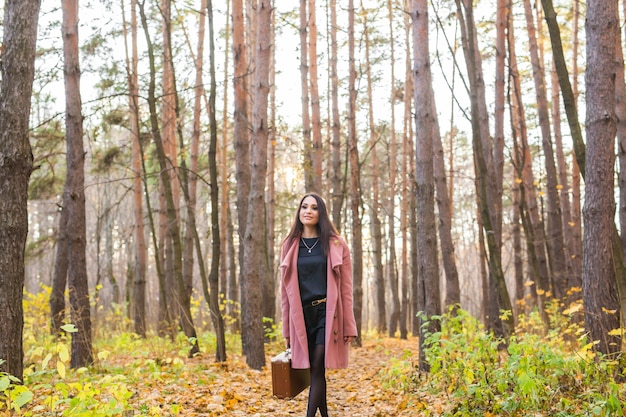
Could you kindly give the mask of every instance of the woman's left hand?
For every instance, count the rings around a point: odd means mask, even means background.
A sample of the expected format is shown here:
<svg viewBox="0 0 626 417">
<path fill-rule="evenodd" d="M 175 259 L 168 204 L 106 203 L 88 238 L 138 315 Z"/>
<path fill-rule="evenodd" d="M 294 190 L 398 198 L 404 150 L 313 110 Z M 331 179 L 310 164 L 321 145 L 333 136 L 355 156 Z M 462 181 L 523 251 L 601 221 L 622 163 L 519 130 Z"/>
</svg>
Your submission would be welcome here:
<svg viewBox="0 0 626 417">
<path fill-rule="evenodd" d="M 356 337 L 354 336 L 344 336 L 344 343 L 347 343 L 348 344 L 352 342 Z"/>
</svg>

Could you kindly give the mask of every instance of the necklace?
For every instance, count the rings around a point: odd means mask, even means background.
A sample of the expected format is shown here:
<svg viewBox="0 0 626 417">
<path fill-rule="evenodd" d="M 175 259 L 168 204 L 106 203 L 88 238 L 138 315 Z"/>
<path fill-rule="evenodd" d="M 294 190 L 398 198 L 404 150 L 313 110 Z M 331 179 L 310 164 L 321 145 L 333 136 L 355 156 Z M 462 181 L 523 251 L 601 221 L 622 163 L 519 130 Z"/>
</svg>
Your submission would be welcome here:
<svg viewBox="0 0 626 417">
<path fill-rule="evenodd" d="M 301 238 L 302 243 L 303 243 L 308 250 L 308 253 L 311 253 L 313 248 L 316 246 L 319 241 L 319 237 L 311 247 L 310 248 L 307 244 L 304 239 L 305 238 Z"/>
</svg>

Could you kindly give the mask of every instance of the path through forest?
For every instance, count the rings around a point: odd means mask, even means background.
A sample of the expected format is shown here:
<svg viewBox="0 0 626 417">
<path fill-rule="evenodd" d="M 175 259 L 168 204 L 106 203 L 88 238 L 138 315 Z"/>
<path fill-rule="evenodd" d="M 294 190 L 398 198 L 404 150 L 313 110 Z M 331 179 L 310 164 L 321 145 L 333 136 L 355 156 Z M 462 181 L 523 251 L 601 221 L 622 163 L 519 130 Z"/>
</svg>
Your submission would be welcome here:
<svg viewBox="0 0 626 417">
<path fill-rule="evenodd" d="M 306 390 L 294 399 L 278 399 L 272 396 L 270 364 L 268 355 L 268 368 L 260 372 L 248 369 L 243 358 L 230 358 L 226 364 L 218 364 L 206 356 L 189 360 L 187 369 L 193 369 L 178 379 L 164 380 L 164 385 L 138 391 L 136 399 L 144 408 L 160 408 L 165 415 L 196 416 L 244 416 L 249 417 L 280 416 L 305 416 L 307 394 Z M 381 385 L 381 370 L 405 360 L 417 362 L 417 338 L 405 340 L 387 338 L 373 339 L 366 338 L 360 348 L 353 347 L 351 351 L 351 366 L 346 370 L 327 370 L 329 413 L 332 417 L 344 416 L 357 417 L 398 416 L 419 415 L 418 404 L 413 404 L 397 389 Z"/>
</svg>

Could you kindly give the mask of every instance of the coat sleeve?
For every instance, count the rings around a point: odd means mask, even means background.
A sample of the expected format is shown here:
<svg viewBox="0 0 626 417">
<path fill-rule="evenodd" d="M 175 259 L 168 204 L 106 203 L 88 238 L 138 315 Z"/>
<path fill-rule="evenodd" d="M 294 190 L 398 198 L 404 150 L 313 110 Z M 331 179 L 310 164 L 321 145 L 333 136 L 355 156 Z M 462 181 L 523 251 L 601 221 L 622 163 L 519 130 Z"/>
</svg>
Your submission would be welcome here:
<svg viewBox="0 0 626 417">
<path fill-rule="evenodd" d="M 340 296 L 342 299 L 344 336 L 358 336 L 358 335 L 353 306 L 353 281 L 351 255 L 347 244 L 344 241 L 343 256 L 341 270 Z"/>
<path fill-rule="evenodd" d="M 280 284 L 281 292 L 281 299 L 282 325 L 282 333 L 285 338 L 289 337 L 290 321 L 290 316 L 289 311 L 290 309 L 289 300 L 285 284 L 285 276 L 286 270 L 284 266 L 282 266 L 286 252 L 286 248 L 284 244 L 281 251 L 281 286 Z"/>
</svg>

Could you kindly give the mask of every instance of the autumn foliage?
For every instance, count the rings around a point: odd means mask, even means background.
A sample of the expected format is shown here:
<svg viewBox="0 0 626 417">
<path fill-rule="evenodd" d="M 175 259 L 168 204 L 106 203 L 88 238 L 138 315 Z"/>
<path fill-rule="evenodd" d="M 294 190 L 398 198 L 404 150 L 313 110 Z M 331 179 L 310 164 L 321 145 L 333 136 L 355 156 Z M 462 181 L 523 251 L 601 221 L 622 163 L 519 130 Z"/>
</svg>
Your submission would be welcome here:
<svg viewBox="0 0 626 417">
<path fill-rule="evenodd" d="M 547 332 L 538 314 L 533 313 L 521 319 L 517 334 L 506 343 L 487 333 L 480 322 L 463 310 L 430 319 L 440 321 L 442 331 L 428 335 L 426 356 L 431 366 L 431 373 L 420 373 L 417 366 L 417 338 L 390 338 L 371 333 L 363 335 L 363 346 L 352 350 L 350 369 L 328 371 L 329 406 L 333 415 L 352 416 L 613 416 L 622 415 L 626 405 L 624 385 L 617 382 L 621 367 L 618 358 L 602 357 L 593 352 L 581 326 L 575 322 L 576 307 L 560 314 L 556 305 L 550 305 L 551 325 Z M 25 339 L 27 367 L 23 384 L 7 375 L 0 375 L 0 416 L 97 416 L 132 415 L 155 416 L 281 416 L 304 415 L 307 397 L 306 390 L 293 399 L 283 400 L 272 397 L 270 369 L 255 371 L 248 367 L 240 352 L 240 337 L 234 333 L 227 336 L 228 362 L 216 363 L 210 350 L 215 346 L 214 333 L 202 331 L 200 345 L 208 350 L 193 358 L 187 358 L 188 342 L 182 334 L 174 340 L 151 335 L 144 339 L 128 331 L 130 326 L 121 314 L 107 318 L 106 327 L 98 329 L 94 339 L 96 364 L 89 368 L 69 369 L 69 337 L 55 340 L 47 334 L 47 290 L 37 295 L 26 295 L 24 304 L 27 317 Z M 266 346 L 268 358 L 283 349 L 283 341 L 275 339 Z M 73 332 L 71 324 L 65 326 L 66 332 Z"/>
</svg>

